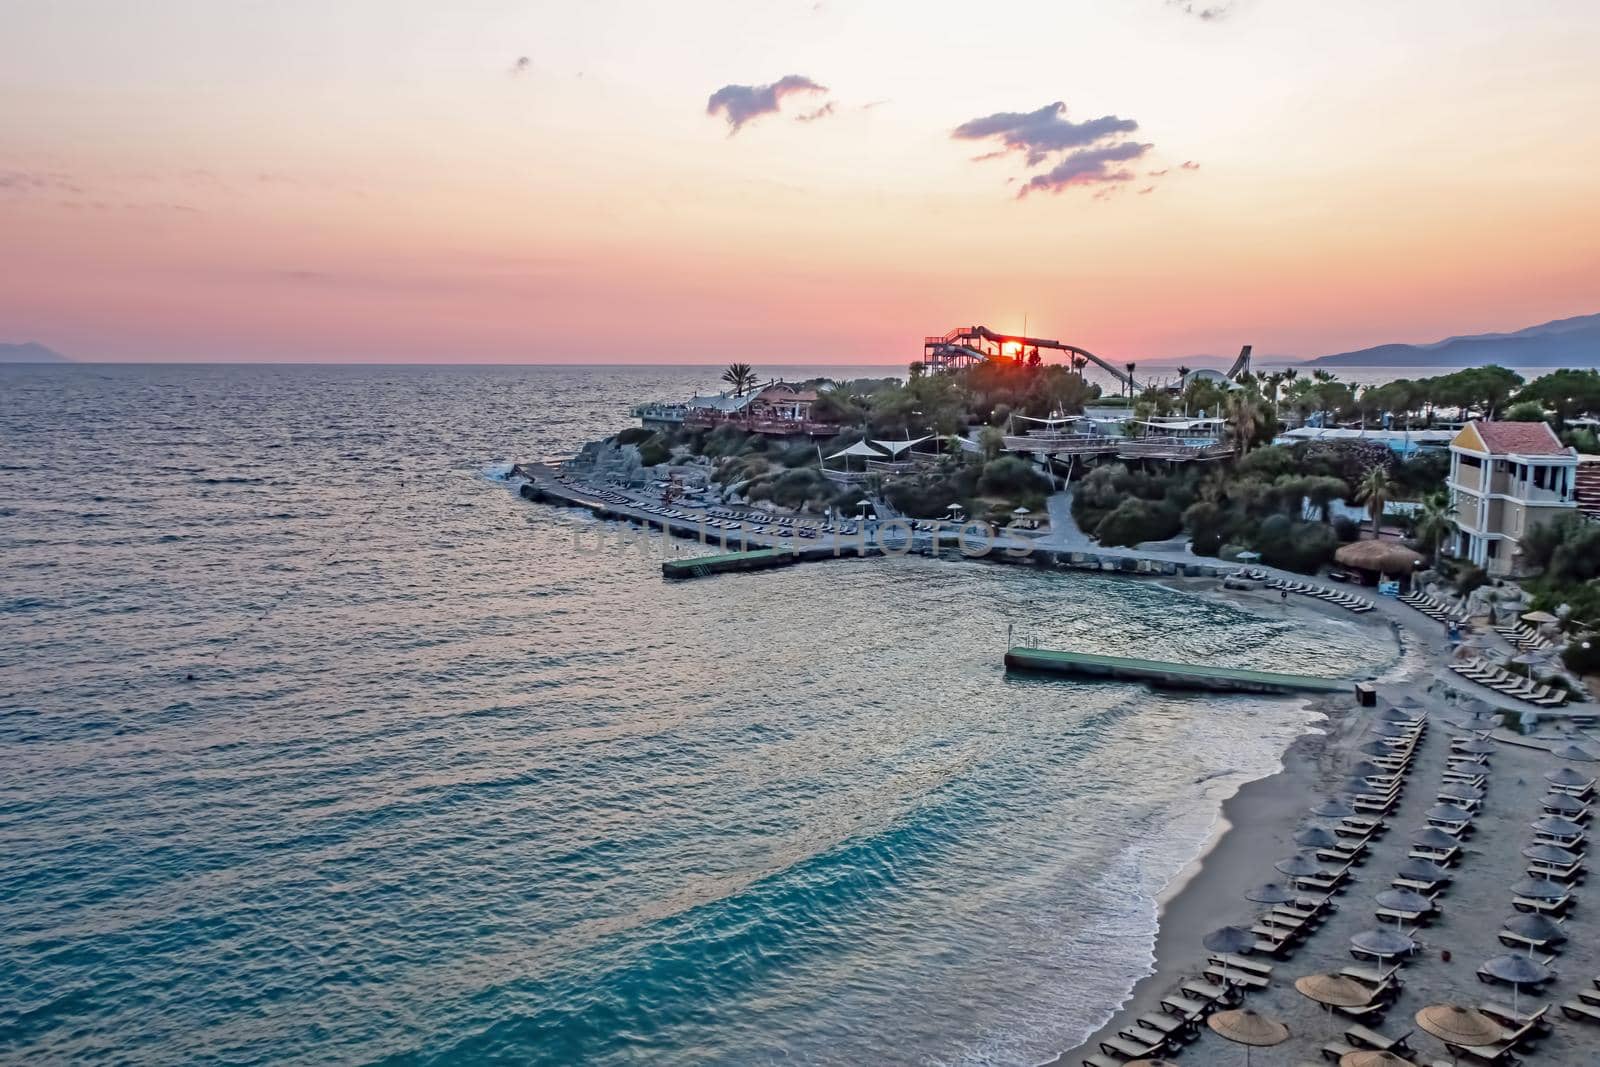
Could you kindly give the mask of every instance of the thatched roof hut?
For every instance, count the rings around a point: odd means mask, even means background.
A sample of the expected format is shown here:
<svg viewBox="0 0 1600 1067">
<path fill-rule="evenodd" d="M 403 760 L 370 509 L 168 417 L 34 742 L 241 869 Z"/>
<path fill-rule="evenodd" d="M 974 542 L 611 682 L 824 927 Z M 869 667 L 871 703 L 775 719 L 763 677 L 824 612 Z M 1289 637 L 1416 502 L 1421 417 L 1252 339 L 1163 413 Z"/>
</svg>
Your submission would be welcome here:
<svg viewBox="0 0 1600 1067">
<path fill-rule="evenodd" d="M 1395 542 L 1365 540 L 1343 545 L 1335 552 L 1335 560 L 1341 565 L 1365 571 L 1391 575 L 1409 575 L 1425 560 L 1421 554 Z"/>
</svg>

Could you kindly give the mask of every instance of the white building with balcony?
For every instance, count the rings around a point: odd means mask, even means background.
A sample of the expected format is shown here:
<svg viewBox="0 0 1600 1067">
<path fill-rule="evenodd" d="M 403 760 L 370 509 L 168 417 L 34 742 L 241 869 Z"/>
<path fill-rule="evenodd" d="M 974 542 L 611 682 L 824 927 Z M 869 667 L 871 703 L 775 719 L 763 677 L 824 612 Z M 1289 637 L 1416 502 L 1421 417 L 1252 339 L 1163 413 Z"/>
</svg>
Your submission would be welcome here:
<svg viewBox="0 0 1600 1067">
<path fill-rule="evenodd" d="M 1448 481 L 1457 527 L 1455 553 L 1495 576 L 1515 576 L 1524 573 L 1521 542 L 1528 532 L 1577 507 L 1575 488 L 1578 455 L 1574 449 L 1562 446 L 1552 429 L 1544 422 L 1497 422 L 1473 421 L 1463 428 L 1450 443 L 1451 465 Z"/>
</svg>

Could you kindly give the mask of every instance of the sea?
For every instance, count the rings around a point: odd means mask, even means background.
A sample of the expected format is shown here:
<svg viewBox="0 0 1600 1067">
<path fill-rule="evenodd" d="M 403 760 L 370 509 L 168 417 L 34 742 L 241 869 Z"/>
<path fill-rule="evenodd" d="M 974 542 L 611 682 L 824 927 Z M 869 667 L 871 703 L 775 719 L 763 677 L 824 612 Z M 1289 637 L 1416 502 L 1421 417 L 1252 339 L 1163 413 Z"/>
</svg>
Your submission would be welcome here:
<svg viewBox="0 0 1600 1067">
<path fill-rule="evenodd" d="M 1298 700 L 1158 694 L 1137 686 L 1007 677 L 1001 660 L 1011 630 L 1054 646 L 1316 673 L 1386 669 L 1397 655 L 1390 636 L 1336 618 L 1310 628 L 1140 580 L 921 558 L 834 562 L 676 583 L 661 580 L 661 546 L 628 544 L 588 514 L 524 502 L 504 478 L 513 460 L 558 457 L 628 424 L 629 405 L 714 388 L 716 368 L 58 365 L 0 368 L 0 1062 L 147 1064 L 1039 1064 L 1092 1033 L 1151 966 L 1159 898 L 1212 837 L 1221 803 L 1244 782 L 1276 772 L 1287 744 L 1316 721 Z"/>
</svg>

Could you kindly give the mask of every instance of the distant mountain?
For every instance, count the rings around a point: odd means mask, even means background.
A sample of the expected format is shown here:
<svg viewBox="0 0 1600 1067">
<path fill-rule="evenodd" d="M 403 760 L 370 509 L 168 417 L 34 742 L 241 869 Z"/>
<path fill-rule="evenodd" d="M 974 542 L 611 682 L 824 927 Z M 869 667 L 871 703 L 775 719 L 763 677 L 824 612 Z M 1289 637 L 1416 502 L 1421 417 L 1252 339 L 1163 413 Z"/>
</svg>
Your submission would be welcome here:
<svg viewBox="0 0 1600 1067">
<path fill-rule="evenodd" d="M 45 363 L 68 362 L 67 358 L 54 350 L 34 342 L 17 344 L 0 343 L 0 364 L 27 363 Z"/>
<path fill-rule="evenodd" d="M 1459 336 L 1424 345 L 1388 344 L 1355 351 L 1323 356 L 1306 362 L 1312 366 L 1374 366 L 1447 368 L 1497 364 L 1514 367 L 1600 366 L 1600 313 L 1557 320 L 1511 332 Z"/>
</svg>

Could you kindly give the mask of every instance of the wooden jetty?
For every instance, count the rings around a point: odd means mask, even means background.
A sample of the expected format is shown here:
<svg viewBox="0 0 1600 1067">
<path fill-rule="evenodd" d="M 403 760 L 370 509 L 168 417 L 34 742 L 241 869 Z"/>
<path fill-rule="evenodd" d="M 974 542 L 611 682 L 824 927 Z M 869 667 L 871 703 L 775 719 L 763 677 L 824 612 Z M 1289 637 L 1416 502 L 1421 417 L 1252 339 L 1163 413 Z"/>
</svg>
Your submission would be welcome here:
<svg viewBox="0 0 1600 1067">
<path fill-rule="evenodd" d="M 665 561 L 662 565 L 663 578 L 678 580 L 731 572 L 764 570 L 792 565 L 801 559 L 799 553 L 781 549 L 755 549 L 747 551 L 733 552 Z"/>
<path fill-rule="evenodd" d="M 1141 682 L 1154 687 L 1221 692 L 1265 693 L 1317 692 L 1342 692 L 1353 684 L 1350 679 L 1320 677 L 1053 650 L 1019 646 L 1010 648 L 1004 657 L 1007 670 L 1065 675 L 1094 679 L 1109 679 Z"/>
</svg>

